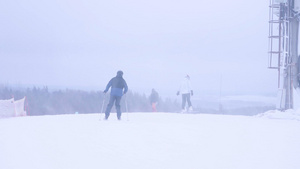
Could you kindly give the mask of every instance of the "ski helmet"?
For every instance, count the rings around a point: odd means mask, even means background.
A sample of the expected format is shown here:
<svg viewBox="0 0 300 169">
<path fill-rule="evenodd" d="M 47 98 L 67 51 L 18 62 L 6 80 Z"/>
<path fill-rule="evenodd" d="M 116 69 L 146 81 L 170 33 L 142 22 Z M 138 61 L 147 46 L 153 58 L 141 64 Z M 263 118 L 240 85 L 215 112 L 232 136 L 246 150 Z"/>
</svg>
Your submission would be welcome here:
<svg viewBox="0 0 300 169">
<path fill-rule="evenodd" d="M 119 70 L 117 73 L 118 76 L 123 76 L 123 71 Z"/>
</svg>

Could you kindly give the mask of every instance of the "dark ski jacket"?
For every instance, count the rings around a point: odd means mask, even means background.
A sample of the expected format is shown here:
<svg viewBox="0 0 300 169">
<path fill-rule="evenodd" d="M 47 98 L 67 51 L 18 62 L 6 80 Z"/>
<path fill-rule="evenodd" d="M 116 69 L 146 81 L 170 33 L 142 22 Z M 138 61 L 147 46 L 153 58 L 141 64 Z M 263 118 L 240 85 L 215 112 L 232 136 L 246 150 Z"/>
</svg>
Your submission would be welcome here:
<svg viewBox="0 0 300 169">
<path fill-rule="evenodd" d="M 105 91 L 104 89 L 105 94 L 109 89 L 111 86 L 111 95 L 118 96 L 122 96 L 122 95 L 127 93 L 128 89 L 128 87 L 126 81 L 123 79 L 122 74 L 117 74 L 117 76 L 111 79 L 107 85 Z M 123 91 L 124 88 L 124 93 Z"/>
<path fill-rule="evenodd" d="M 154 103 L 158 102 L 159 96 L 157 92 L 153 89 L 152 88 L 152 92 L 150 96 L 150 102 L 153 103 Z"/>
</svg>

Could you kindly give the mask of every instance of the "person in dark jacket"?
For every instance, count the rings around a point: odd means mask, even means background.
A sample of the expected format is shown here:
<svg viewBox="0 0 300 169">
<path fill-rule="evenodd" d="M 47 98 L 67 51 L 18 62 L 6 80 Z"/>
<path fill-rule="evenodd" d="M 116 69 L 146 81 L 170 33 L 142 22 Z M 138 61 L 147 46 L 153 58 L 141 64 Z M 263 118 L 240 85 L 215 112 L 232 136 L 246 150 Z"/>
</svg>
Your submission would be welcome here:
<svg viewBox="0 0 300 169">
<path fill-rule="evenodd" d="M 111 86 L 111 90 L 110 99 L 105 112 L 105 120 L 107 120 L 109 116 L 109 115 L 115 101 L 115 105 L 117 112 L 117 116 L 118 120 L 121 120 L 121 115 L 120 102 L 123 95 L 127 93 L 128 89 L 127 83 L 126 82 L 123 78 L 123 73 L 122 71 L 118 71 L 116 77 L 112 78 L 107 85 L 105 90 L 102 92 L 106 93 L 109 89 Z M 124 88 L 124 92 L 123 90 Z"/>
<path fill-rule="evenodd" d="M 150 96 L 150 100 L 152 108 L 153 113 L 154 112 L 157 112 L 156 106 L 157 104 L 159 99 L 159 95 L 158 94 L 155 90 L 156 89 L 152 89 L 151 95 Z"/>
</svg>

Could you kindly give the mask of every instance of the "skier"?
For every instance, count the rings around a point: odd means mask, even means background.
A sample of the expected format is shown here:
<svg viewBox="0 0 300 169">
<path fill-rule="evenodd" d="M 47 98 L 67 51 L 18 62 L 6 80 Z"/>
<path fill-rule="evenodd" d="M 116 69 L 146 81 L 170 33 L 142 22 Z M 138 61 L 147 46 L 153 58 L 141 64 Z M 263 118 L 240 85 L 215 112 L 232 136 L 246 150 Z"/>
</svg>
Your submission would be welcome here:
<svg viewBox="0 0 300 169">
<path fill-rule="evenodd" d="M 190 99 L 191 96 L 193 96 L 193 91 L 191 87 L 190 79 L 189 75 L 186 75 L 184 80 L 181 82 L 180 87 L 177 93 L 177 95 L 182 94 L 182 111 L 181 111 L 182 113 L 188 111 L 193 111 L 192 105 Z M 186 111 L 185 107 L 187 101 L 188 103 L 188 108 Z"/>
<path fill-rule="evenodd" d="M 152 92 L 150 96 L 150 100 L 152 108 L 153 113 L 154 112 L 157 112 L 156 106 L 158 102 L 159 96 L 157 92 L 157 91 L 154 90 L 156 89 L 152 89 Z"/>
<path fill-rule="evenodd" d="M 114 101 L 117 112 L 117 116 L 118 120 L 121 120 L 121 115 L 120 102 L 123 95 L 124 94 L 126 94 L 128 90 L 128 87 L 126 82 L 123 78 L 123 73 L 122 71 L 118 71 L 116 77 L 112 78 L 107 85 L 105 90 L 102 92 L 106 93 L 109 89 L 111 86 L 111 90 L 110 99 L 105 112 L 105 120 L 107 120 L 110 114 L 111 108 L 113 107 Z M 124 92 L 123 90 L 124 88 Z"/>
</svg>

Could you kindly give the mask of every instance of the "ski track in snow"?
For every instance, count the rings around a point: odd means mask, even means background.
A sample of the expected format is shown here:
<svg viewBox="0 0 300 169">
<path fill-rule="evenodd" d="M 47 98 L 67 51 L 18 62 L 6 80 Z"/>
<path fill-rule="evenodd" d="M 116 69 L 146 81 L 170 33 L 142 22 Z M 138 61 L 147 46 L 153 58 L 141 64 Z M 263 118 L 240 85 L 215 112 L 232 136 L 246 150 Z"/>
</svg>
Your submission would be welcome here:
<svg viewBox="0 0 300 169">
<path fill-rule="evenodd" d="M 0 169 L 128 169 L 247 169 L 300 169 L 300 163 L 300 122 L 291 118 L 283 118 L 279 120 L 269 118 L 270 111 L 258 116 L 240 116 L 197 114 L 151 113 L 123 113 L 123 121 L 117 121 L 116 114 L 112 113 L 108 121 L 100 120 L 100 114 L 89 114 L 24 117 L 0 119 Z"/>
</svg>

